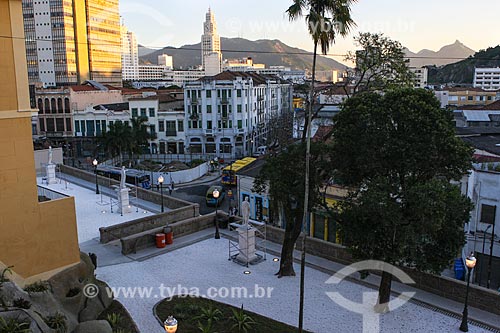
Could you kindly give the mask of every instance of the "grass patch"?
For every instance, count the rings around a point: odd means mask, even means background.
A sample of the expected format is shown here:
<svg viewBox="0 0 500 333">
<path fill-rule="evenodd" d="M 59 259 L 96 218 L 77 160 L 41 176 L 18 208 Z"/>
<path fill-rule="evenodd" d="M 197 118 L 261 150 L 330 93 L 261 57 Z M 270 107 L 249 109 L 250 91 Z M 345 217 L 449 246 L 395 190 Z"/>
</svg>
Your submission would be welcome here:
<svg viewBox="0 0 500 333">
<path fill-rule="evenodd" d="M 111 304 L 109 308 L 105 310 L 99 315 L 98 320 L 107 320 L 113 328 L 113 332 L 128 333 L 141 333 L 136 329 L 136 325 L 128 312 L 119 301 L 114 300 Z"/>
<path fill-rule="evenodd" d="M 210 331 L 221 333 L 237 333 L 238 329 L 232 328 L 235 324 L 234 315 L 234 311 L 239 312 L 240 308 L 203 298 L 181 297 L 175 297 L 171 300 L 165 300 L 158 304 L 156 308 L 156 315 L 164 322 L 169 315 L 174 316 L 178 321 L 178 331 L 187 332 L 201 332 L 199 324 L 206 327 L 208 323 L 207 318 L 207 309 L 218 310 L 221 314 L 217 313 L 218 320 L 212 320 Z M 287 333 L 298 332 L 297 328 L 291 326 L 260 315 L 244 310 L 243 312 L 252 319 L 255 323 L 248 329 L 248 333 Z"/>
</svg>

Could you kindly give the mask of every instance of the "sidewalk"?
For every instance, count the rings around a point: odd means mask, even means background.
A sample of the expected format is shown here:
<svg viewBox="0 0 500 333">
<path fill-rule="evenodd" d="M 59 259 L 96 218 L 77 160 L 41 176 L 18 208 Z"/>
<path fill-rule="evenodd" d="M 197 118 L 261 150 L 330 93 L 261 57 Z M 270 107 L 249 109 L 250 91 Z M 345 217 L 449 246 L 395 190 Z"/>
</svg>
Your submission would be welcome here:
<svg viewBox="0 0 500 333">
<path fill-rule="evenodd" d="M 100 267 L 121 263 L 133 261 L 144 261 L 178 249 L 192 245 L 196 243 L 213 237 L 215 230 L 213 227 L 196 233 L 175 239 L 174 244 L 164 249 L 149 248 L 132 255 L 126 257 L 121 255 L 113 246 L 104 246 L 96 243 L 92 244 L 86 243 L 85 250 L 91 250 L 102 255 L 102 260 L 98 261 Z M 404 291 L 415 292 L 415 296 L 409 301 L 417 305 L 442 314 L 460 321 L 462 315 L 463 303 L 458 302 L 393 281 L 392 286 L 392 292 L 395 297 Z M 470 324 L 491 332 L 500 332 L 500 319 L 497 315 L 475 308 L 469 307 L 469 320 Z M 315 256 L 307 254 L 306 259 L 306 266 L 313 269 L 332 275 L 345 267 L 344 265 Z M 380 282 L 380 277 L 372 274 L 362 281 L 357 275 L 350 276 L 348 280 L 357 284 L 377 290 Z M 267 260 L 272 260 L 273 257 L 280 257 L 281 245 L 267 241 Z M 237 232 L 221 229 L 220 231 L 223 239 L 237 240 Z M 294 251 L 294 258 L 296 263 L 300 264 L 300 251 Z"/>
</svg>

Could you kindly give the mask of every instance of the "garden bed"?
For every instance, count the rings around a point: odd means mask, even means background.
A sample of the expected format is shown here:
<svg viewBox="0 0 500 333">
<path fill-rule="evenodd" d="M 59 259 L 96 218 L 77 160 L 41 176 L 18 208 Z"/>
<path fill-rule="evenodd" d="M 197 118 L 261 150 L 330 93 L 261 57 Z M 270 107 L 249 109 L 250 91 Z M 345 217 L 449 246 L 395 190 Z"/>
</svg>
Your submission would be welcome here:
<svg viewBox="0 0 500 333">
<path fill-rule="evenodd" d="M 229 333 L 235 333 L 239 332 L 237 327 L 233 326 L 238 323 L 234 318 L 233 311 L 239 311 L 239 308 L 212 300 L 203 298 L 187 297 L 175 297 L 170 300 L 164 300 L 157 304 L 155 308 L 155 314 L 162 323 L 166 320 L 168 316 L 174 316 L 178 321 L 178 330 L 184 332 L 200 332 L 200 325 L 206 328 L 209 325 L 206 314 L 207 310 L 211 309 L 220 311 L 219 320 L 213 320 L 211 330 L 204 330 L 208 332 Z M 297 328 L 291 326 L 275 320 L 244 310 L 244 313 L 251 318 L 254 322 L 247 331 L 241 330 L 241 332 L 256 333 L 287 333 L 298 332 Z"/>
</svg>

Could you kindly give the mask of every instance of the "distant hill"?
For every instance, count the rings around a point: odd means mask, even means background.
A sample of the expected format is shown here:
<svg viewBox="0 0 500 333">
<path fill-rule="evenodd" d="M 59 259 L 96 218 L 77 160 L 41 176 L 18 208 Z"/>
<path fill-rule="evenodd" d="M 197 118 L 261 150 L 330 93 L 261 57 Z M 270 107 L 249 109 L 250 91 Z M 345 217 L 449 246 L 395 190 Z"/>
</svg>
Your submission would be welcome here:
<svg viewBox="0 0 500 333">
<path fill-rule="evenodd" d="M 436 52 L 431 50 L 425 49 L 422 50 L 417 53 L 414 53 L 408 49 L 405 49 L 406 54 L 410 59 L 410 65 L 414 67 L 420 67 L 430 65 L 441 66 L 457 62 L 461 59 L 465 59 L 472 55 L 476 52 L 457 40 L 453 44 L 444 46 L 440 50 Z"/>
<path fill-rule="evenodd" d="M 489 48 L 486 50 L 481 50 L 474 55 L 466 59 L 440 68 L 435 66 L 429 67 L 429 73 L 428 82 L 431 84 L 444 84 L 448 83 L 467 84 L 473 84 L 475 67 L 500 67 L 500 45 L 495 47 Z"/>
<path fill-rule="evenodd" d="M 138 45 L 139 57 L 141 57 L 152 53 L 156 51 L 154 49 L 150 49 L 141 45 Z"/>
<path fill-rule="evenodd" d="M 263 63 L 268 67 L 274 65 L 278 65 L 290 67 L 294 69 L 310 70 L 312 66 L 312 53 L 296 48 L 287 45 L 278 40 L 262 40 L 252 41 L 241 38 L 221 38 L 221 47 L 223 51 L 223 55 L 225 59 L 233 59 L 247 57 L 251 57 L 255 63 Z M 147 63 L 156 64 L 158 55 L 165 53 L 173 56 L 175 68 L 182 68 L 186 69 L 193 66 L 197 66 L 201 64 L 201 58 L 200 43 L 193 45 L 185 45 L 179 48 L 167 47 L 161 50 L 152 50 L 142 47 L 140 49 L 140 59 L 142 63 Z M 319 70 L 324 70 L 345 69 L 346 66 L 332 59 L 324 57 L 318 57 L 317 66 Z"/>
</svg>

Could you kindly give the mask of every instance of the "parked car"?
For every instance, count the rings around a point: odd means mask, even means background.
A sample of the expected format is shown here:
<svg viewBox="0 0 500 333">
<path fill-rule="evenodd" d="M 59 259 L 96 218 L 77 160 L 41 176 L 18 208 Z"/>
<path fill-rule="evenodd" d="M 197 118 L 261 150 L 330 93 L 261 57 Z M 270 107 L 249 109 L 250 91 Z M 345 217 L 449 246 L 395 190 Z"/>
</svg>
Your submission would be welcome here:
<svg viewBox="0 0 500 333">
<path fill-rule="evenodd" d="M 222 186 L 212 186 L 207 190 L 206 197 L 206 202 L 207 206 L 220 206 L 220 205 L 224 199 L 226 194 L 226 189 Z M 213 192 L 217 189 L 219 193 L 219 196 L 217 200 L 213 196 Z"/>
</svg>

